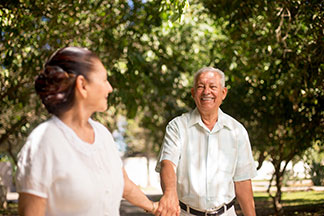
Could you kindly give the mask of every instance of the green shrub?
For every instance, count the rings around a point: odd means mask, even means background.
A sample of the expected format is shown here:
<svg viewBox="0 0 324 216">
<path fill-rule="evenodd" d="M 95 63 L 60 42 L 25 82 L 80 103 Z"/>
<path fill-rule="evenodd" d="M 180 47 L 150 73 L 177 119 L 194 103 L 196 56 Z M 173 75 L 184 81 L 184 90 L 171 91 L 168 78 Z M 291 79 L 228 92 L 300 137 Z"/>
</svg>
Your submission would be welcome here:
<svg viewBox="0 0 324 216">
<path fill-rule="evenodd" d="M 319 162 L 314 161 L 316 160 L 312 160 L 312 164 L 311 162 L 309 172 L 312 181 L 315 186 L 324 186 L 324 165 L 323 165 Z"/>
</svg>

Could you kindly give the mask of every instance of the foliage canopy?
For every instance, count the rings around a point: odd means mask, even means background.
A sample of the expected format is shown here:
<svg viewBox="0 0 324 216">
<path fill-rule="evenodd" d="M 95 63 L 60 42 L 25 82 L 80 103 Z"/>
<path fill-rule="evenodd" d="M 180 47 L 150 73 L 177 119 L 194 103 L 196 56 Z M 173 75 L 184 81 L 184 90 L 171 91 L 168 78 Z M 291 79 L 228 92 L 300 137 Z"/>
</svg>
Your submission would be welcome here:
<svg viewBox="0 0 324 216">
<path fill-rule="evenodd" d="M 50 54 L 58 48 L 66 46 L 81 46 L 86 47 L 97 53 L 107 68 L 109 79 L 115 90 L 109 101 L 110 107 L 108 112 L 94 116 L 112 130 L 117 128 L 116 123 L 119 115 L 127 116 L 129 125 L 125 135 L 127 143 L 139 151 L 158 152 L 166 123 L 175 116 L 194 107 L 190 94 L 193 73 L 203 66 L 213 66 L 225 71 L 229 93 L 221 109 L 240 120 L 248 129 L 253 148 L 260 165 L 264 159 L 270 159 L 277 170 L 274 174 L 279 192 L 275 198 L 280 202 L 280 183 L 287 164 L 297 155 L 302 155 L 306 150 L 314 145 L 323 146 L 324 114 L 324 93 L 323 89 L 324 51 L 323 3 L 319 0 L 307 1 L 290 0 L 268 1 L 236 1 L 214 0 L 192 1 L 178 0 L 145 1 L 135 0 L 110 1 L 106 0 L 76 1 L 68 2 L 61 0 L 55 2 L 36 0 L 32 1 L 13 1 L 0 3 L 0 66 L 1 107 L 0 112 L 0 151 L 9 153 L 14 158 L 29 132 L 34 126 L 48 117 L 34 92 L 33 80 Z M 136 148 L 139 144 L 145 148 Z"/>
</svg>

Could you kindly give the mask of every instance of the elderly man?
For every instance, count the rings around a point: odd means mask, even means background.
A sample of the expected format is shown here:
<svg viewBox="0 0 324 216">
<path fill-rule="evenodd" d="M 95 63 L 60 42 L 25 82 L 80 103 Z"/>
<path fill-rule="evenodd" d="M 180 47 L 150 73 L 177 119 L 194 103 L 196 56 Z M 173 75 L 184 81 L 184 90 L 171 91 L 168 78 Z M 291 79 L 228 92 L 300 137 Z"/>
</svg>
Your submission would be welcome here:
<svg viewBox="0 0 324 216">
<path fill-rule="evenodd" d="M 247 131 L 240 123 L 225 113 L 219 108 L 227 93 L 224 73 L 218 69 L 210 67 L 200 69 L 195 75 L 194 80 L 194 87 L 190 90 L 197 108 L 174 119 L 167 124 L 165 136 L 156 169 L 160 174 L 163 194 L 157 211 L 159 215 L 165 216 L 170 215 L 215 215 L 229 216 L 236 215 L 234 207 L 235 197 L 237 198 L 244 215 L 255 215 L 255 209 L 252 189 L 251 180 L 256 174 L 256 170 Z"/>
</svg>

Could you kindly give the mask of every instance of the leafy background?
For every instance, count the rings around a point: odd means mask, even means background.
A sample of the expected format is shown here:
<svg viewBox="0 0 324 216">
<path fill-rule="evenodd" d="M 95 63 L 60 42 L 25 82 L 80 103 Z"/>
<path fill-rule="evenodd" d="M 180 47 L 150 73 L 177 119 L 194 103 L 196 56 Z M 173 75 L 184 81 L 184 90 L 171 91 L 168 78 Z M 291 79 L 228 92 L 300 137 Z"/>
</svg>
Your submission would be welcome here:
<svg viewBox="0 0 324 216">
<path fill-rule="evenodd" d="M 280 211 L 281 187 L 288 162 L 299 160 L 312 148 L 318 156 L 323 152 L 324 104 L 323 82 L 324 58 L 323 2 L 318 0 L 304 1 L 291 0 L 265 1 L 249 0 L 245 1 L 205 0 L 200 1 L 170 0 L 147 1 L 139 0 L 96 0 L 84 1 L 13 0 L 0 2 L 0 95 L 1 99 L 0 116 L 0 151 L 3 158 L 8 158 L 15 164 L 17 154 L 31 130 L 38 124 L 49 117 L 34 91 L 33 82 L 46 60 L 56 49 L 66 46 L 79 46 L 86 47 L 98 54 L 106 68 L 114 91 L 109 100 L 109 109 L 103 113 L 97 113 L 93 116 L 113 131 L 120 131 L 127 146 L 126 156 L 142 154 L 148 157 L 155 157 L 159 150 L 167 122 L 180 114 L 195 107 L 190 94 L 194 73 L 203 66 L 217 67 L 224 71 L 229 93 L 221 108 L 243 123 L 249 132 L 255 158 L 261 167 L 263 160 L 270 160 L 276 168 L 272 178 L 276 181 L 277 193 L 272 195 L 277 210 Z M 323 167 L 323 156 L 309 163 Z M 125 122 L 122 131 L 118 124 L 121 120 Z"/>
</svg>

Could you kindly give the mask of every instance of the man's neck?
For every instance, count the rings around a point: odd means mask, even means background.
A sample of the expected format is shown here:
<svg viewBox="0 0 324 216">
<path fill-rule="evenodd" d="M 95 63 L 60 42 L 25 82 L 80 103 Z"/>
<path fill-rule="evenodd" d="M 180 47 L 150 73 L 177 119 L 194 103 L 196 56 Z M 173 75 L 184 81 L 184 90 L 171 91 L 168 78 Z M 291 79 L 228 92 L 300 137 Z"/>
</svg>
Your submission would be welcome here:
<svg viewBox="0 0 324 216">
<path fill-rule="evenodd" d="M 203 122 L 207 127 L 210 130 L 212 130 L 214 126 L 218 120 L 218 108 L 216 111 L 212 112 L 203 112 L 199 111 L 199 112 L 201 116 L 201 118 Z"/>
</svg>

